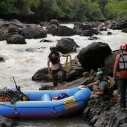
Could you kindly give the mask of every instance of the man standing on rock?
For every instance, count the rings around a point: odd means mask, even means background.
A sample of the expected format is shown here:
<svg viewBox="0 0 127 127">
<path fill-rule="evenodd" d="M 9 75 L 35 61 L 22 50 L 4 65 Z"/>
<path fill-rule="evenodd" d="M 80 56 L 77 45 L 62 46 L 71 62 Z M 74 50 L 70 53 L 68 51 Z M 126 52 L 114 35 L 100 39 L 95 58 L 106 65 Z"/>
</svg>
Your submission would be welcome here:
<svg viewBox="0 0 127 127">
<path fill-rule="evenodd" d="M 120 94 L 120 108 L 126 108 L 126 100 L 125 96 L 127 84 L 127 44 L 125 43 L 124 43 L 120 45 L 120 50 L 121 48 L 122 53 L 118 54 L 116 57 L 116 58 L 113 71 L 113 77 L 115 81 L 116 77 L 116 73 L 118 70 L 118 68 L 120 72 L 119 73 L 119 80 Z"/>
<path fill-rule="evenodd" d="M 49 74 L 51 72 L 52 72 L 53 86 L 53 87 L 57 86 L 57 80 L 58 76 L 57 76 L 59 71 L 61 70 L 62 72 L 62 76 L 60 82 L 63 83 L 64 83 L 64 82 L 66 78 L 66 72 L 60 63 L 60 58 L 61 56 L 66 57 L 69 55 L 67 54 L 62 54 L 56 51 L 56 48 L 52 46 L 51 48 L 50 46 L 50 49 L 51 53 L 49 54 L 47 63 L 48 69 Z M 50 61 L 52 65 L 51 66 L 51 70 L 50 67 Z"/>
<path fill-rule="evenodd" d="M 90 98 L 93 99 L 91 98 L 96 98 L 102 96 L 106 98 L 109 97 L 109 82 L 108 84 L 107 80 L 104 79 L 102 71 L 100 71 L 96 73 L 96 75 L 98 79 L 98 80 L 94 82 L 82 87 L 82 88 L 89 87 L 93 87 L 93 92 L 91 92 L 91 94 Z"/>
</svg>

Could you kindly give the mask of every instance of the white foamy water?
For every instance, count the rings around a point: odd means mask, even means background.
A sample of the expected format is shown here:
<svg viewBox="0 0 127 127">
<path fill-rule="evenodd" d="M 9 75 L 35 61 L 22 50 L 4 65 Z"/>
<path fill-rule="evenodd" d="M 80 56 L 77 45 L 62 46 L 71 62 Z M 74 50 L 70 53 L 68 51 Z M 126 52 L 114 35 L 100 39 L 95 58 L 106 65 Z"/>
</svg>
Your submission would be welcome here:
<svg viewBox="0 0 127 127">
<path fill-rule="evenodd" d="M 22 90 L 27 89 L 38 89 L 44 83 L 42 82 L 36 82 L 31 80 L 32 76 L 34 75 L 36 71 L 44 67 L 47 67 L 47 57 L 50 52 L 49 49 L 50 46 L 55 46 L 57 43 L 62 37 L 54 36 L 48 34 L 46 38 L 43 38 L 45 39 L 53 41 L 54 42 L 40 42 L 41 39 L 26 39 L 27 44 L 22 45 L 18 44 L 19 45 L 13 44 L 7 44 L 6 41 L 0 41 L 0 56 L 4 58 L 6 62 L 0 63 L 0 71 L 1 69 L 0 78 L 0 88 L 4 87 L 5 86 L 15 86 L 13 81 L 12 78 L 13 77 L 15 78 L 17 85 L 19 85 L 20 86 Z M 77 53 L 72 53 L 72 59 L 77 55 L 80 50 L 81 49 L 94 42 L 101 42 L 106 43 L 110 46 L 112 50 L 116 50 L 119 49 L 119 45 L 123 42 L 127 42 L 127 38 L 126 36 L 127 34 L 122 32 L 119 30 L 110 30 L 102 32 L 102 35 L 94 35 L 100 39 L 96 40 L 88 40 L 88 37 L 76 35 L 72 36 L 69 36 L 69 38 L 71 38 L 81 47 L 77 49 Z M 32 49 L 37 48 L 32 52 L 26 51 L 27 47 L 28 49 Z M 67 58 L 62 57 L 61 60 L 62 63 L 64 63 L 66 59 Z M 112 34 L 114 35 L 107 35 L 107 34 L 108 31 L 114 33 Z M 73 26 L 73 24 L 68 24 L 68 26 L 72 28 Z"/>
</svg>

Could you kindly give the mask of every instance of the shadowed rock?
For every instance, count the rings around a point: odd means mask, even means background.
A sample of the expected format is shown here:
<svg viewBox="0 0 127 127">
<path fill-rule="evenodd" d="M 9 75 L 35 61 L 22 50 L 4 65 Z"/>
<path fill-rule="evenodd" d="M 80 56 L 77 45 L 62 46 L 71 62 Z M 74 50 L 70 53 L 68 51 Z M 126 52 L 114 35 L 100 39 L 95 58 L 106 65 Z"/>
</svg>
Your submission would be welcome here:
<svg viewBox="0 0 127 127">
<path fill-rule="evenodd" d="M 57 35 L 60 36 L 72 36 L 73 34 L 73 29 L 66 26 L 58 26 L 58 31 Z"/>
<path fill-rule="evenodd" d="M 111 54 L 112 50 L 111 52 L 111 49 L 108 44 L 100 42 L 93 42 L 93 43 L 84 48 L 81 49 L 77 57 L 78 57 L 79 61 L 84 68 L 89 71 L 91 68 L 95 70 L 97 70 L 97 68 L 102 67 L 104 67 L 104 60 L 107 56 Z"/>
<path fill-rule="evenodd" d="M 7 43 L 10 44 L 26 44 L 25 38 L 23 36 L 16 34 L 18 35 L 12 35 L 7 38 Z"/>
<path fill-rule="evenodd" d="M 0 116 L 0 127 L 12 127 L 16 124 L 13 120 Z"/>
<path fill-rule="evenodd" d="M 69 38 L 61 38 L 61 40 L 59 40 L 56 46 L 56 50 L 62 53 L 66 54 L 67 53 L 76 52 L 76 48 L 79 47 L 73 39 Z"/>
<path fill-rule="evenodd" d="M 39 38 L 43 38 L 47 36 L 46 31 L 42 28 L 28 28 L 24 30 L 21 32 L 21 35 L 26 39 L 30 39 L 34 38 L 35 39 Z"/>
<path fill-rule="evenodd" d="M 93 99 L 91 99 L 88 103 L 87 108 L 85 108 L 83 113 L 83 117 L 85 121 L 85 122 L 89 123 L 92 127 L 94 126 L 95 127 L 126 127 L 127 123 L 126 121 L 127 117 L 127 110 L 123 110 L 119 108 L 119 102 L 112 98 L 108 99 L 104 98 L 99 97 L 101 98 Z"/>
</svg>

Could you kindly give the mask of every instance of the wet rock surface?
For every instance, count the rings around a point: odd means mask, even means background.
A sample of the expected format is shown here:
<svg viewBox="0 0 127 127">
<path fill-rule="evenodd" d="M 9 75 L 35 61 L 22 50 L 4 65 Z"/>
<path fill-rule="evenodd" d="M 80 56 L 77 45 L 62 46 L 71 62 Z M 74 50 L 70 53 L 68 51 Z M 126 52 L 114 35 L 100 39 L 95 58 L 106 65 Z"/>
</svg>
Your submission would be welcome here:
<svg viewBox="0 0 127 127">
<path fill-rule="evenodd" d="M 12 120 L 1 116 L 0 117 L 0 127 L 12 127 L 17 124 Z"/>
<path fill-rule="evenodd" d="M 88 104 L 83 113 L 83 117 L 86 122 L 92 127 L 126 127 L 127 123 L 127 109 L 120 109 L 119 106 L 119 101 L 114 100 L 113 97 L 109 99 L 99 98 L 90 100 Z"/>
</svg>

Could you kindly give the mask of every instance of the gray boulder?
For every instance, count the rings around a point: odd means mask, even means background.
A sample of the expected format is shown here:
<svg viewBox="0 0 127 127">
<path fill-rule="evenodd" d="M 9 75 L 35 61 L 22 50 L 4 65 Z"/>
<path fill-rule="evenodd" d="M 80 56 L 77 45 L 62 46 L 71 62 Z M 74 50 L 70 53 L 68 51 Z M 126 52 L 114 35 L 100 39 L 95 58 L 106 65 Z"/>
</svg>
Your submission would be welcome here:
<svg viewBox="0 0 127 127">
<path fill-rule="evenodd" d="M 66 26 L 58 26 L 58 34 L 56 35 L 61 36 L 72 36 L 73 34 L 73 29 Z"/>
<path fill-rule="evenodd" d="M 7 43 L 10 44 L 26 44 L 25 38 L 23 36 L 16 34 L 18 35 L 13 35 L 9 36 L 8 40 L 7 38 Z"/>
<path fill-rule="evenodd" d="M 111 52 L 111 49 L 108 44 L 100 42 L 93 42 L 93 43 L 84 48 L 82 48 L 77 56 L 77 57 L 79 60 L 79 61 L 84 68 L 89 71 L 91 68 L 95 70 L 97 70 L 97 68 L 104 67 L 104 61 L 107 56 L 111 54 L 112 50 Z"/>
<path fill-rule="evenodd" d="M 53 19 L 51 20 L 50 21 L 50 25 L 53 24 L 57 26 L 59 25 L 59 24 L 58 20 L 54 19 Z"/>
<path fill-rule="evenodd" d="M 92 36 L 94 34 L 93 30 L 83 30 L 81 34 L 79 35 L 84 36 Z"/>
<path fill-rule="evenodd" d="M 35 39 L 39 38 L 43 38 L 47 36 L 46 33 L 46 31 L 42 28 L 26 28 L 28 29 L 24 29 L 20 34 L 21 35 L 26 39 L 30 39 L 34 38 Z"/>
<path fill-rule="evenodd" d="M 58 51 L 64 54 L 74 52 L 76 52 L 76 48 L 79 47 L 73 39 L 69 38 L 61 38 L 61 40 L 59 40 L 56 46 L 57 51 Z"/>
<path fill-rule="evenodd" d="M 1 23 L 0 29 L 2 32 L 3 33 L 8 33 L 9 23 L 3 23 L 2 25 Z"/>
<path fill-rule="evenodd" d="M 13 120 L 0 116 L 0 127 L 12 127 L 16 124 Z"/>
<path fill-rule="evenodd" d="M 2 32 L 0 30 L 0 41 L 2 41 Z"/>
<path fill-rule="evenodd" d="M 121 53 L 120 49 L 119 51 L 112 52 L 109 56 L 106 57 L 104 63 L 105 61 L 104 65 L 105 64 L 104 66 L 106 67 L 109 72 L 109 73 L 113 73 L 113 69 L 115 61 L 117 54 Z"/>
<path fill-rule="evenodd" d="M 53 36 L 57 35 L 57 25 L 53 24 L 52 24 L 48 26 L 47 25 L 46 31 L 48 34 L 52 34 Z"/>
<path fill-rule="evenodd" d="M 18 33 L 16 32 L 12 32 L 10 33 L 6 33 L 2 34 L 2 38 L 3 40 L 7 40 L 10 36 L 14 35 L 18 35 Z"/>
</svg>

